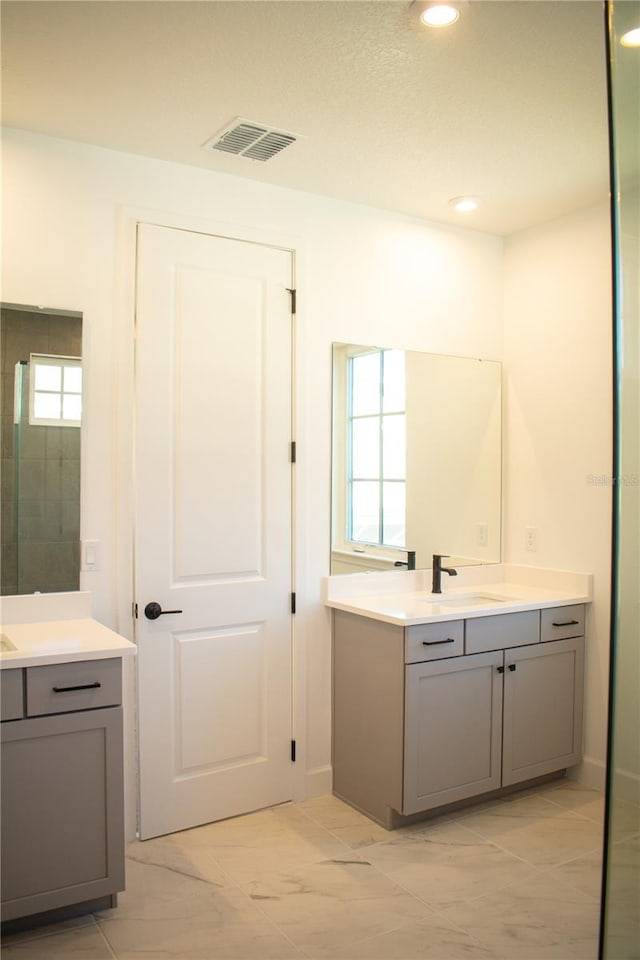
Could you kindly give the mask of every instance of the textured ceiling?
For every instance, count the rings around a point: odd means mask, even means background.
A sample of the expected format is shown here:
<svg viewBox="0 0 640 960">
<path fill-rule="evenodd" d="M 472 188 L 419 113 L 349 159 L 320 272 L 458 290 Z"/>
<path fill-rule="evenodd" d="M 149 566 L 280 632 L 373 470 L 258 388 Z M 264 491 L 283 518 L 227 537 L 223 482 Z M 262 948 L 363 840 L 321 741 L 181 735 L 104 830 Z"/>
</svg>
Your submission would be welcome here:
<svg viewBox="0 0 640 960">
<path fill-rule="evenodd" d="M 462 21 L 450 29 L 428 32 L 409 17 L 409 3 L 383 0 L 139 0 L 2 1 L 2 117 L 6 125 L 188 164 L 505 235 L 607 198 L 608 172 L 603 9 L 597 0 L 471 0 Z M 237 116 L 296 132 L 304 138 L 266 163 L 204 151 L 200 145 Z M 479 194 L 482 208 L 464 219 L 450 209 L 448 199 L 463 194 Z"/>
</svg>

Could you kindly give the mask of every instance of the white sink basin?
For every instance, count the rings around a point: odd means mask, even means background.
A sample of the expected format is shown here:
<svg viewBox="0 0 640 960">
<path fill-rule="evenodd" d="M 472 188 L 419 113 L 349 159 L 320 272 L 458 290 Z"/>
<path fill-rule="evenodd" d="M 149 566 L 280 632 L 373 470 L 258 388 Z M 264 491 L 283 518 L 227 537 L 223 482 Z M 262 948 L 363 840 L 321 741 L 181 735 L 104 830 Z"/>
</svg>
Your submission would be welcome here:
<svg viewBox="0 0 640 960">
<path fill-rule="evenodd" d="M 488 606 L 492 606 L 500 603 L 513 602 L 518 598 L 509 597 L 509 598 L 491 594 L 477 593 L 469 594 L 464 594 L 446 595 L 448 594 L 430 595 L 420 599 L 421 602 L 430 603 L 436 603 L 442 606 L 455 607 Z"/>
<path fill-rule="evenodd" d="M 3 634 L 0 634 L 0 652 L 5 651 L 3 652 L 13 651 L 17 650 L 15 646 L 9 638 Z"/>
</svg>

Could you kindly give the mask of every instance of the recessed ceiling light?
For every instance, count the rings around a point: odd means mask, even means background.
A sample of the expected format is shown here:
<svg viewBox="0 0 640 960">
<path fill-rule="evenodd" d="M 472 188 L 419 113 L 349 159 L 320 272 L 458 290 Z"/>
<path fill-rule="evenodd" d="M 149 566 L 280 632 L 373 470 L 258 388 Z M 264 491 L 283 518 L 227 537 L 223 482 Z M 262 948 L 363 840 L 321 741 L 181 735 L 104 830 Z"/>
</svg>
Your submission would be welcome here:
<svg viewBox="0 0 640 960">
<path fill-rule="evenodd" d="M 449 205 L 459 213 L 469 213 L 473 212 L 478 208 L 479 202 L 479 198 L 474 196 L 461 196 L 449 199 Z"/>
<path fill-rule="evenodd" d="M 460 14 L 456 8 L 446 4 L 436 4 L 426 8 L 421 15 L 421 19 L 424 24 L 428 26 L 437 27 L 447 26 L 453 23 L 459 18 Z"/>
<path fill-rule="evenodd" d="M 412 13 L 423 25 L 433 27 L 445 27 L 454 23 L 460 18 L 462 7 L 466 6 L 467 0 L 452 0 L 452 2 L 445 2 L 445 0 L 414 0 L 410 8 Z"/>
<path fill-rule="evenodd" d="M 626 32 L 620 39 L 621 44 L 626 47 L 640 47 L 640 27 L 637 27 Z"/>
</svg>

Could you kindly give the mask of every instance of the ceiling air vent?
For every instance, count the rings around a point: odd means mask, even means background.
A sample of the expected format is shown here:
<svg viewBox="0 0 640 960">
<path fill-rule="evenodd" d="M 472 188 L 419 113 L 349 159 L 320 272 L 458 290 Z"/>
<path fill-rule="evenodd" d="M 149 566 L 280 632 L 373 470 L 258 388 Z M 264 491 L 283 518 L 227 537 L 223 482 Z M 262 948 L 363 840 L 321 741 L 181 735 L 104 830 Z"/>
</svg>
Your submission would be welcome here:
<svg viewBox="0 0 640 960">
<path fill-rule="evenodd" d="M 268 160 L 299 139 L 299 135 L 238 118 L 203 144 L 204 149 L 209 149 L 262 161 Z"/>
</svg>

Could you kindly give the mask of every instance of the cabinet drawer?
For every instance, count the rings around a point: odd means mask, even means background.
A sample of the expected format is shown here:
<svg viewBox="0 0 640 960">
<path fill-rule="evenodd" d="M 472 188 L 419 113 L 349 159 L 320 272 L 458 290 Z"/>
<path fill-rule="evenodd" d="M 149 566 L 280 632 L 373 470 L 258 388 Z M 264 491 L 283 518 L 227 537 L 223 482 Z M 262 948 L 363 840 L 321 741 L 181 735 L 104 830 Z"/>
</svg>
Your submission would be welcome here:
<svg viewBox="0 0 640 960">
<path fill-rule="evenodd" d="M 540 639 L 540 610 L 534 610 L 523 612 L 467 619 L 466 627 L 465 653 L 472 654 L 538 643 Z"/>
<path fill-rule="evenodd" d="M 2 721 L 8 720 L 21 719 L 24 715 L 23 674 L 23 670 L 18 668 L 2 670 L 0 674 L 1 697 L 0 701 Z"/>
<path fill-rule="evenodd" d="M 562 607 L 549 608 L 541 610 L 541 641 L 546 642 L 561 639 L 584 636 L 585 614 L 584 605 L 570 605 Z"/>
<path fill-rule="evenodd" d="M 92 709 L 121 704 L 121 661 L 119 657 L 109 659 L 85 661 L 30 667 L 26 669 L 26 696 L 27 716 L 34 716 Z"/>
<path fill-rule="evenodd" d="M 464 620 L 455 620 L 436 623 L 418 624 L 406 628 L 405 635 L 405 662 L 411 663 L 434 660 L 462 655 L 464 651 Z"/>
</svg>

